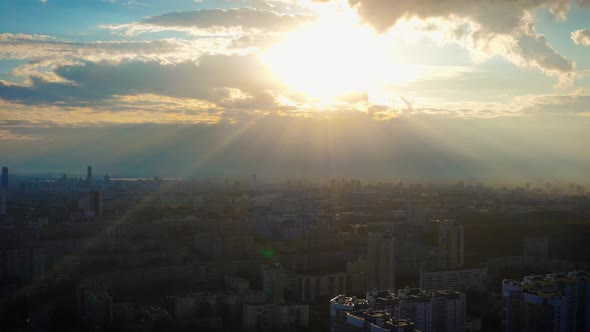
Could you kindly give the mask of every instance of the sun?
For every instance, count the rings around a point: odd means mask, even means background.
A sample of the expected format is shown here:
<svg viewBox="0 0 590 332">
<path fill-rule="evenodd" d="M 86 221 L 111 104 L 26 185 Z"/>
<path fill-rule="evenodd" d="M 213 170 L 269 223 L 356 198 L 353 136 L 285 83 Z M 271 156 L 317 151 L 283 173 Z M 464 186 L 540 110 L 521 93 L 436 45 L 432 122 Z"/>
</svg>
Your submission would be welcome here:
<svg viewBox="0 0 590 332">
<path fill-rule="evenodd" d="M 378 34 L 368 26 L 361 24 L 354 10 L 327 10 L 321 13 L 317 22 L 292 33 L 281 43 L 272 47 L 260 55 L 278 77 L 296 93 L 300 93 L 312 99 L 322 102 L 329 102 L 347 94 L 363 92 L 367 94 L 378 90 L 383 84 L 403 81 L 411 78 L 417 74 L 407 67 L 402 68 L 395 63 L 395 54 L 390 36 Z"/>
<path fill-rule="evenodd" d="M 366 29 L 360 29 L 355 23 L 343 14 L 331 14 L 320 18 L 318 22 L 313 25 L 304 27 L 298 31 L 291 33 L 284 42 L 273 47 L 261 55 L 262 59 L 268 64 L 278 77 L 296 92 L 303 93 L 309 97 L 325 101 L 350 92 L 366 91 L 371 83 L 371 66 L 379 55 L 372 43 L 371 32 Z"/>
</svg>

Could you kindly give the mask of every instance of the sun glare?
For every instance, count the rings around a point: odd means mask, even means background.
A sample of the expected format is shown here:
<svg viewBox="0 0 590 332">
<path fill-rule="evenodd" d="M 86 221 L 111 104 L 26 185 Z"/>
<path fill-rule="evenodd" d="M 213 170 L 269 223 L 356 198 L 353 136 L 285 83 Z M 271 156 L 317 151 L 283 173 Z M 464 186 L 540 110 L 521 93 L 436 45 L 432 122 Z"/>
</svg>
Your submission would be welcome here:
<svg viewBox="0 0 590 332">
<path fill-rule="evenodd" d="M 322 12 L 319 21 L 290 34 L 284 42 L 273 47 L 261 54 L 261 58 L 269 65 L 277 76 L 282 80 L 296 93 L 301 93 L 312 99 L 322 102 L 328 102 L 351 93 L 365 92 L 369 93 L 380 90 L 379 85 L 411 81 L 421 75 L 415 67 L 401 66 L 395 62 L 394 44 L 390 35 L 378 35 L 369 27 L 361 24 L 353 11 L 349 10 L 331 11 Z"/>
</svg>

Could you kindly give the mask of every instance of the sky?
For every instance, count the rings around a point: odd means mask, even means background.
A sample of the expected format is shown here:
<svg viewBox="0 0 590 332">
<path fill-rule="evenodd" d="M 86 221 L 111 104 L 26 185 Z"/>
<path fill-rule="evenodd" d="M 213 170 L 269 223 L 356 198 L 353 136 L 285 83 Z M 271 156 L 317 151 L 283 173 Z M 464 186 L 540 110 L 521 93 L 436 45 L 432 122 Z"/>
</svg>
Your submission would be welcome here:
<svg viewBox="0 0 590 332">
<path fill-rule="evenodd" d="M 167 0 L 3 0 L 0 4 L 0 162 L 16 173 L 46 172 L 82 174 L 88 163 L 100 172 L 124 176 L 167 176 L 186 177 L 258 174 L 272 176 L 301 177 L 308 176 L 449 179 L 491 179 L 588 181 L 590 164 L 590 0 L 398 0 Z"/>
</svg>

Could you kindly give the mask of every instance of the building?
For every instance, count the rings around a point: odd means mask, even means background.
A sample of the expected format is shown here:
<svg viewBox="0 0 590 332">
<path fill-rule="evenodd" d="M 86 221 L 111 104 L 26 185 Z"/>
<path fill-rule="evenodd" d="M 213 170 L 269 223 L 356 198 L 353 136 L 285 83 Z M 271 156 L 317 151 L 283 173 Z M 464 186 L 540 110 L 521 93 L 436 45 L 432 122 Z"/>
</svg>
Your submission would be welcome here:
<svg viewBox="0 0 590 332">
<path fill-rule="evenodd" d="M 368 261 L 365 259 L 360 259 L 355 261 L 347 262 L 347 292 L 351 294 L 364 294 L 367 290 Z"/>
<path fill-rule="evenodd" d="M 380 332 L 390 331 L 395 332 L 412 332 L 419 331 L 414 329 L 415 325 L 411 320 L 405 319 L 399 319 L 391 316 L 389 312 L 380 310 L 376 311 L 368 310 L 352 312 L 347 314 L 345 331 Z"/>
<path fill-rule="evenodd" d="M 277 263 L 273 264 L 263 264 L 261 268 L 261 273 L 263 281 L 263 287 L 264 301 L 267 303 L 284 303 L 284 293 L 286 286 L 286 274 L 282 266 Z"/>
<path fill-rule="evenodd" d="M 232 290 L 240 292 L 249 290 L 250 286 L 249 280 L 247 279 L 232 275 L 226 275 L 228 276 L 224 276 L 224 280 L 226 288 Z"/>
<path fill-rule="evenodd" d="M 415 324 L 416 329 L 425 332 L 435 331 L 460 332 L 465 331 L 466 313 L 466 295 L 460 292 L 445 290 L 431 292 L 420 289 L 405 288 L 398 291 L 398 301 L 393 308 L 395 316 L 412 320 Z"/>
<path fill-rule="evenodd" d="M 548 239 L 544 237 L 526 237 L 523 241 L 523 254 L 526 255 L 538 256 L 547 257 L 548 255 Z"/>
<path fill-rule="evenodd" d="M 440 220 L 438 223 L 438 267 L 441 269 L 456 269 L 464 266 L 464 227 L 453 220 Z"/>
<path fill-rule="evenodd" d="M 467 332 L 477 332 L 481 331 L 482 327 L 482 323 L 480 318 L 473 316 L 467 315 L 465 328 Z"/>
<path fill-rule="evenodd" d="M 305 304 L 287 304 L 257 303 L 244 304 L 242 308 L 242 329 L 248 331 L 261 331 L 275 329 L 284 330 L 291 326 L 305 327 L 309 326 L 309 306 Z"/>
<path fill-rule="evenodd" d="M 578 332 L 590 330 L 590 273 L 575 271 L 567 274 L 563 273 L 553 273 L 545 276 L 537 275 L 524 277 L 522 281 L 504 280 L 502 286 L 503 305 L 502 316 L 502 330 L 507 332 L 516 331 L 533 331 Z"/>
<path fill-rule="evenodd" d="M 369 309 L 369 301 L 365 299 L 360 299 L 356 297 L 348 297 L 341 294 L 330 300 L 330 318 L 331 330 L 332 332 L 341 331 L 345 331 L 347 326 L 347 314 L 351 312 L 363 309 Z"/>
<path fill-rule="evenodd" d="M 428 291 L 443 290 L 466 291 L 485 292 L 487 289 L 487 278 L 488 270 L 486 266 L 485 268 L 466 268 L 447 270 L 420 271 L 420 288 Z"/>
<path fill-rule="evenodd" d="M 394 306 L 392 307 L 393 313 L 396 317 L 403 317 L 413 320 L 417 329 L 421 331 L 432 331 L 433 319 L 433 313 L 432 296 L 430 292 L 415 288 L 405 288 L 399 290 L 396 298 L 394 293 L 392 293 L 388 296 L 393 300 Z"/>
<path fill-rule="evenodd" d="M 572 331 L 586 331 L 590 330 L 590 273 L 582 271 L 575 271 L 568 273 L 568 277 L 575 280 L 575 283 L 573 295 L 575 299 L 573 302 L 571 321 Z"/>
<path fill-rule="evenodd" d="M 319 297 L 334 296 L 345 292 L 346 284 L 346 273 L 342 272 L 336 273 L 314 274 L 300 274 L 296 275 L 296 289 L 287 289 L 290 291 L 295 292 L 297 301 L 302 302 L 307 302 L 316 301 Z"/>
<path fill-rule="evenodd" d="M 446 291 L 437 291 L 432 298 L 432 323 L 433 331 L 439 331 L 456 332 L 465 331 L 466 313 L 466 295 L 459 292 L 444 290 Z"/>
<path fill-rule="evenodd" d="M 332 331 L 384 331 L 377 328 L 388 330 L 388 326 L 394 326 L 394 321 L 405 322 L 401 327 L 424 332 L 464 332 L 466 319 L 466 297 L 463 293 L 452 291 L 438 291 L 434 292 L 422 290 L 417 288 L 403 288 L 396 293 L 389 291 L 368 291 L 366 300 L 360 300 L 356 298 L 351 298 L 341 295 L 331 300 L 331 321 Z M 366 316 L 366 314 L 359 315 L 359 310 L 365 312 L 368 308 L 373 313 L 381 312 L 386 314 L 381 317 Z M 369 317 L 368 322 L 378 322 L 376 327 L 369 326 L 366 319 L 361 317 Z M 349 326 L 354 321 L 353 328 Z M 390 321 L 389 325 L 383 322 Z M 349 318 L 353 315 L 357 318 Z"/>
<path fill-rule="evenodd" d="M 429 229 L 430 219 L 430 214 L 426 206 L 421 203 L 414 201 L 408 202 L 407 217 L 408 223 L 412 228 L 412 230 L 417 230 L 424 231 Z"/>
<path fill-rule="evenodd" d="M 392 234 L 386 233 L 371 233 L 368 235 L 367 248 L 367 259 L 368 263 L 367 282 L 368 289 L 375 289 L 380 290 L 395 289 L 395 239 Z"/>
<path fill-rule="evenodd" d="M 173 318 L 177 320 L 184 320 L 196 317 L 198 307 L 200 303 L 198 303 L 198 297 L 191 294 L 180 296 L 170 296 L 166 298 L 166 307 L 168 311 Z"/>
<path fill-rule="evenodd" d="M 175 321 L 194 321 L 200 319 L 204 313 L 215 315 L 223 314 L 225 319 L 234 320 L 240 319 L 242 312 L 242 306 L 247 303 L 264 303 L 263 293 L 250 290 L 237 292 L 231 289 L 230 291 L 211 293 L 206 293 L 200 292 L 187 294 L 179 296 L 170 296 L 166 297 L 166 308 Z"/>
<path fill-rule="evenodd" d="M 80 300 L 80 306 L 79 310 L 82 318 L 89 321 L 99 324 L 105 324 L 112 321 L 112 299 L 108 293 L 103 289 L 81 289 Z"/>
<path fill-rule="evenodd" d="M 254 251 L 254 240 L 251 235 L 237 234 L 227 234 L 207 233 L 203 232 L 194 235 L 193 240 L 193 247 L 196 253 L 203 258 L 215 260 L 220 259 L 238 259 L 247 257 Z"/>
<path fill-rule="evenodd" d="M 88 199 L 87 197 L 88 202 L 88 206 L 86 212 L 86 216 L 90 218 L 101 217 L 102 217 L 103 213 L 102 202 L 102 195 L 100 191 L 92 190 L 88 192 Z"/>
<path fill-rule="evenodd" d="M 42 247 L 23 247 L 11 249 L 0 250 L 0 281 L 26 281 L 35 280 L 43 277 L 47 270 L 47 256 L 46 249 Z"/>
</svg>

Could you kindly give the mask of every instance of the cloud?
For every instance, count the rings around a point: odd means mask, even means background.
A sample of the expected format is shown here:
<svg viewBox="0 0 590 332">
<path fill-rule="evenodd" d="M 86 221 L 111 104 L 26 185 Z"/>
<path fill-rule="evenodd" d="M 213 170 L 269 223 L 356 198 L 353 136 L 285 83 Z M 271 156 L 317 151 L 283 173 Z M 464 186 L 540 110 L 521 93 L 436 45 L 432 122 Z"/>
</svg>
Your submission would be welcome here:
<svg viewBox="0 0 590 332">
<path fill-rule="evenodd" d="M 249 8 L 234 8 L 230 9 L 206 9 L 191 11 L 174 12 L 148 17 L 141 21 L 129 24 L 115 25 L 107 25 L 101 26 L 126 35 L 135 35 L 148 32 L 169 31 L 167 30 L 188 32 L 197 35 L 232 35 L 248 33 L 256 31 L 285 32 L 314 21 L 316 17 L 308 15 L 298 15 L 282 14 L 272 11 Z"/>
<path fill-rule="evenodd" d="M 350 6 L 354 7 L 363 21 L 383 33 L 393 28 L 400 22 L 411 22 L 417 19 L 423 23 L 414 24 L 414 28 L 423 33 L 435 33 L 442 37 L 444 43 L 457 43 L 467 48 L 475 59 L 484 60 L 497 55 L 501 56 L 515 64 L 524 67 L 536 67 L 547 74 L 558 77 L 559 85 L 570 85 L 573 81 L 575 64 L 554 50 L 543 35 L 537 33 L 534 26 L 533 11 L 538 8 L 548 9 L 557 19 L 565 19 L 570 7 L 570 0 L 543 1 L 513 0 L 488 1 L 458 0 L 445 1 L 431 0 L 405 0 L 392 2 L 387 0 L 349 0 Z"/>
<path fill-rule="evenodd" d="M 67 63 L 73 60 L 104 61 L 117 62 L 130 59 L 149 61 L 158 61 L 167 63 L 191 60 L 196 61 L 201 54 L 229 54 L 237 52 L 228 48 L 231 41 L 223 39 L 203 39 L 191 40 L 167 39 L 143 41 L 99 41 L 78 43 L 59 41 L 50 36 L 18 34 L 0 34 L 0 58 L 9 59 L 40 59 L 36 62 L 55 63 Z"/>
<path fill-rule="evenodd" d="M 15 40 L 29 40 L 44 41 L 48 40 L 55 39 L 53 36 L 38 34 L 29 34 L 19 33 L 15 34 L 11 33 L 0 33 L 0 41 Z"/>
<path fill-rule="evenodd" d="M 42 35 L 10 34 L 0 34 L 0 59 L 9 59 L 26 60 L 26 62 L 13 68 L 10 74 L 14 77 L 38 77 L 49 82 L 65 82 L 64 78 L 55 74 L 54 70 L 61 66 L 72 65 L 88 62 L 100 62 L 119 63 L 125 61 L 157 62 L 163 64 L 171 64 L 185 62 L 197 62 L 202 55 L 236 55 L 248 53 L 247 48 L 234 43 L 232 39 L 220 38 L 200 38 L 192 40 L 184 40 L 172 38 L 167 39 L 143 41 L 139 40 L 125 41 L 66 42 L 57 40 L 53 37 Z M 27 82 L 30 86 L 32 82 L 29 78 Z"/>
<path fill-rule="evenodd" d="M 578 44 L 586 46 L 590 46 L 590 30 L 588 29 L 583 29 L 572 32 L 571 37 L 575 44 Z"/>
<path fill-rule="evenodd" d="M 30 141 L 37 140 L 40 138 L 29 136 L 16 134 L 10 130 L 2 129 L 0 129 L 0 141 Z"/>
<path fill-rule="evenodd" d="M 120 63 L 98 62 L 86 62 L 82 64 L 59 66 L 52 73 L 60 78 L 60 82 L 47 81 L 35 76 L 30 77 L 31 85 L 18 85 L 0 81 L 0 99 L 26 104 L 51 104 L 60 103 L 71 106 L 80 105 L 94 105 L 115 95 L 154 94 L 179 98 L 191 98 L 209 101 L 231 108 L 266 109 L 275 107 L 274 98 L 269 91 L 281 89 L 282 84 L 275 79 L 270 71 L 259 58 L 253 55 L 239 56 L 214 55 L 201 57 L 198 64 L 189 61 L 172 64 L 164 64 L 157 62 L 125 61 Z"/>
<path fill-rule="evenodd" d="M 573 62 L 567 59 L 554 50 L 543 35 L 538 35 L 526 34 L 520 36 L 518 40 L 518 48 L 514 49 L 516 57 L 523 61 L 525 66 L 535 66 L 545 72 L 559 77 L 560 85 L 564 86 L 571 85 L 575 75 L 574 71 L 575 65 Z"/>
</svg>

